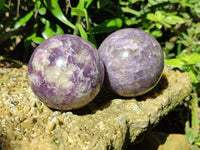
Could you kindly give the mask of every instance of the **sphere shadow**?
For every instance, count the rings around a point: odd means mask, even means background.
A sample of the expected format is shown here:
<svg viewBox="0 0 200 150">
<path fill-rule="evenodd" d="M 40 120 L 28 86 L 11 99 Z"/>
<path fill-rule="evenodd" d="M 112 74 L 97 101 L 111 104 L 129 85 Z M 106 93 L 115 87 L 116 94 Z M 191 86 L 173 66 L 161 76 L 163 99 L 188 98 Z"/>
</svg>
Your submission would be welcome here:
<svg viewBox="0 0 200 150">
<path fill-rule="evenodd" d="M 145 94 L 140 96 L 134 97 L 123 97 L 118 95 L 114 93 L 109 89 L 103 86 L 101 90 L 97 96 L 96 96 L 94 100 L 85 106 L 81 108 L 74 110 L 70 111 L 74 114 L 77 115 L 85 115 L 92 114 L 96 113 L 96 111 L 105 109 L 110 106 L 112 100 L 115 99 L 119 99 L 128 100 L 135 99 L 138 101 L 145 101 L 149 99 L 154 99 L 156 98 L 163 93 L 163 92 L 168 86 L 168 80 L 166 75 L 164 73 L 158 83 L 152 90 Z"/>
<path fill-rule="evenodd" d="M 83 115 L 92 114 L 96 113 L 96 111 L 105 109 L 106 108 L 110 106 L 112 100 L 118 98 L 120 98 L 120 96 L 114 93 L 107 88 L 103 86 L 99 93 L 98 94 L 94 99 L 94 100 L 85 106 L 81 108 L 74 110 L 70 111 L 74 114 L 79 115 Z"/>
<path fill-rule="evenodd" d="M 135 97 L 136 100 L 139 101 L 144 101 L 148 99 L 154 99 L 163 94 L 163 91 L 168 88 L 168 84 L 169 84 L 167 77 L 165 74 L 163 74 L 160 80 L 156 86 L 151 90 L 145 94 L 144 94 L 140 96 Z"/>
</svg>

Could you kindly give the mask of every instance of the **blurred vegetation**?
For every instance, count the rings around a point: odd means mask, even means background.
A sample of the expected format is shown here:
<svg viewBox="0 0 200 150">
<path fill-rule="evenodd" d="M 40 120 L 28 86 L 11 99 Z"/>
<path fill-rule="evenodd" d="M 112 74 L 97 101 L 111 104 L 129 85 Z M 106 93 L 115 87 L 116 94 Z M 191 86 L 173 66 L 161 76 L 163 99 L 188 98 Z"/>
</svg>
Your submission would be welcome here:
<svg viewBox="0 0 200 150">
<path fill-rule="evenodd" d="M 185 132 L 190 142 L 193 146 L 192 149 L 200 147 L 199 118 L 200 110 L 199 106 L 200 90 L 200 0 L 116 0 L 79 0 L 74 1 L 66 0 L 1 0 L 0 3 L 0 54 L 5 59 L 16 62 L 18 60 L 24 63 L 27 63 L 35 47 L 46 39 L 55 35 L 64 34 L 72 34 L 80 36 L 89 41 L 97 48 L 107 35 L 118 29 L 130 27 L 139 28 L 149 33 L 159 41 L 163 50 L 165 57 L 165 63 L 175 69 L 189 73 L 193 86 L 193 91 L 190 97 L 186 102 L 186 107 L 189 107 L 191 115 L 189 122 L 186 126 Z"/>
</svg>

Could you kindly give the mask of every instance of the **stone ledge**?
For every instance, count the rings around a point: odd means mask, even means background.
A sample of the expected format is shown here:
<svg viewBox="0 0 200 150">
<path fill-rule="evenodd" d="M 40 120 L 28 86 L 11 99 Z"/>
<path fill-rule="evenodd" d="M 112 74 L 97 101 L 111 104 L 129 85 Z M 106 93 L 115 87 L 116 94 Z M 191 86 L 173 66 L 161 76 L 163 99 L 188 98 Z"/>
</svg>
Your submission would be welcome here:
<svg viewBox="0 0 200 150">
<path fill-rule="evenodd" d="M 104 88 L 94 100 L 93 102 L 83 108 L 72 112 L 68 111 L 64 111 L 62 112 L 50 109 L 37 99 L 37 98 L 32 92 L 28 84 L 27 77 L 27 66 L 24 66 L 18 69 L 16 68 L 0 68 L 0 82 L 1 86 L 0 95 L 0 109 L 1 113 L 0 120 L 0 141 L 5 149 L 35 149 L 44 150 L 42 149 L 52 150 L 57 149 L 78 150 L 82 149 L 87 150 L 106 150 L 111 149 L 120 150 L 126 147 L 126 143 L 133 143 L 144 132 L 152 128 L 159 122 L 161 118 L 167 115 L 169 111 L 181 103 L 184 98 L 191 92 L 191 84 L 190 79 L 187 73 L 181 73 L 178 71 L 173 71 L 165 67 L 163 75 L 158 85 L 150 92 L 142 96 L 134 98 L 127 98 L 125 99 L 109 92 Z"/>
</svg>

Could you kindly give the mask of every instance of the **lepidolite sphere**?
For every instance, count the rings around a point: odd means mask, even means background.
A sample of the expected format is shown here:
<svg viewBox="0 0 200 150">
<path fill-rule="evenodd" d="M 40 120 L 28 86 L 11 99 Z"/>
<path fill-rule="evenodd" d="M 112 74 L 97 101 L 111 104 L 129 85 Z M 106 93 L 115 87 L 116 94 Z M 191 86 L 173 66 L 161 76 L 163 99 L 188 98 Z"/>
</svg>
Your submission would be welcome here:
<svg viewBox="0 0 200 150">
<path fill-rule="evenodd" d="M 102 43 L 99 48 L 99 53 L 102 60 L 105 66 L 106 77 L 105 78 L 105 84 L 109 86 L 114 92 L 122 96 L 130 97 L 135 96 L 141 95 L 147 92 L 153 88 L 158 82 L 161 76 L 163 70 L 164 64 L 163 53 L 159 44 L 156 39 L 155 39 L 149 34 L 141 30 L 132 28 L 127 28 L 116 31 L 107 37 Z"/>
<path fill-rule="evenodd" d="M 64 110 L 76 109 L 82 107 L 92 101 L 99 92 L 103 82 L 104 76 L 104 68 L 97 51 L 90 43 L 80 37 L 66 34 L 52 37 L 46 40 L 37 47 L 33 53 L 30 59 L 28 67 L 28 77 L 30 85 L 33 91 L 38 98 L 48 106 L 55 109 Z"/>
</svg>

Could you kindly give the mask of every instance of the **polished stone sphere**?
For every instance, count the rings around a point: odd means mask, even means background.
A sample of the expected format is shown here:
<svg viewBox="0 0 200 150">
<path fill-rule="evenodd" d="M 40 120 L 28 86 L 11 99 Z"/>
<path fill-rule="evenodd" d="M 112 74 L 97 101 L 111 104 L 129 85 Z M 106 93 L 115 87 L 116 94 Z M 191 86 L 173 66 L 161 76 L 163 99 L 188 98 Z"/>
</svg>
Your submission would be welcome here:
<svg viewBox="0 0 200 150">
<path fill-rule="evenodd" d="M 127 28 L 116 31 L 107 37 L 102 43 L 99 48 L 99 54 L 105 66 L 105 84 L 113 91 L 118 94 L 122 96 L 129 97 L 141 95 L 149 91 L 157 84 L 161 77 L 164 65 L 164 61 L 162 49 L 156 39 L 155 39 L 149 34 L 141 30 L 132 28 Z"/>
<path fill-rule="evenodd" d="M 96 49 L 87 41 L 80 37 L 66 34 L 52 37 L 46 40 L 37 47 L 33 53 L 30 59 L 28 67 L 28 75 L 29 83 L 33 91 L 38 98 L 48 106 L 52 108 L 62 110 L 66 110 L 77 109 L 84 106 L 93 100 L 100 90 L 103 83 L 104 77 L 104 67 Z"/>
</svg>

